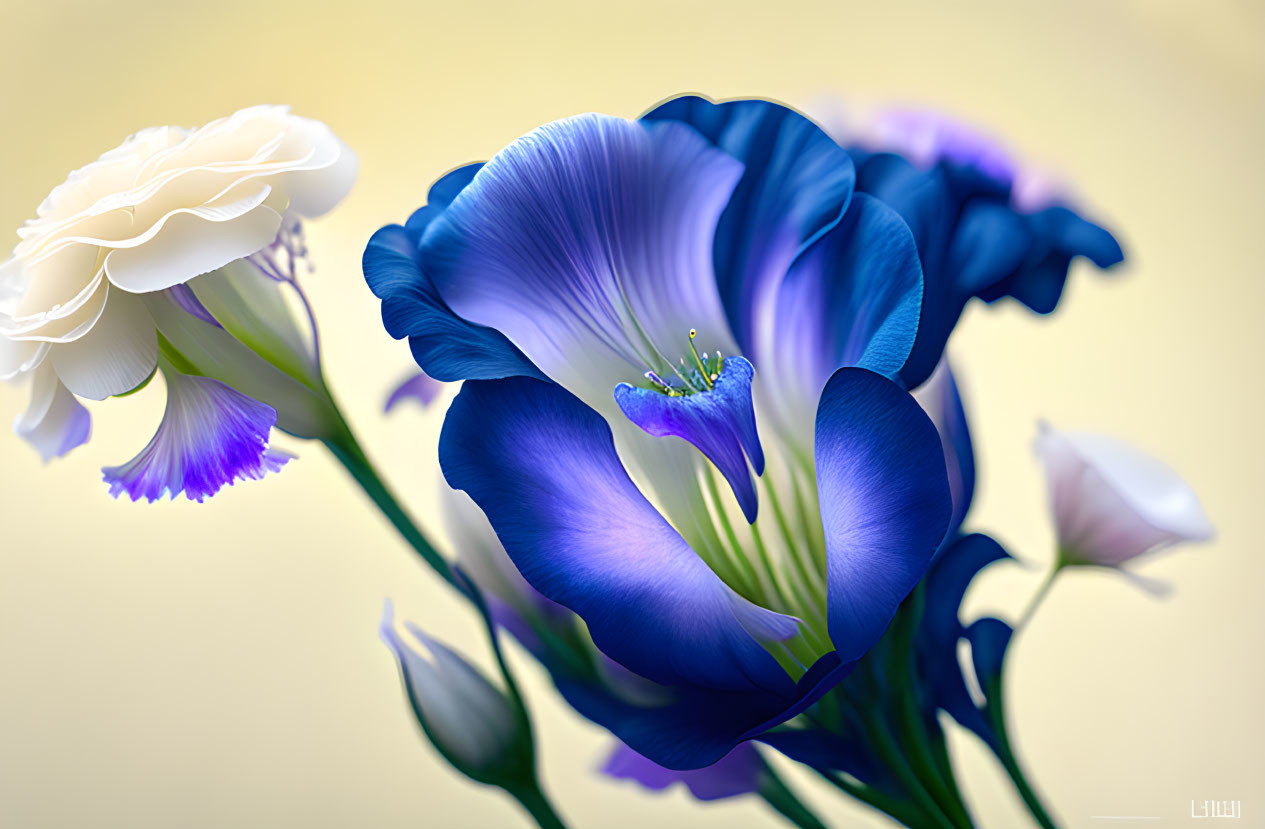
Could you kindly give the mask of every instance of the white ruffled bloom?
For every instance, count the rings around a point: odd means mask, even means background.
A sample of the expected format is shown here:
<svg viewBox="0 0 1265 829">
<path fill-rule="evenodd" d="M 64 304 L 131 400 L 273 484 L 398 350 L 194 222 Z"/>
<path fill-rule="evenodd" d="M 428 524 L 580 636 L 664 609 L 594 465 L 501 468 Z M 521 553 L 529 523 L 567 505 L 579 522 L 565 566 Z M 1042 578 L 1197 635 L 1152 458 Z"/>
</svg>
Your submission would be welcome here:
<svg viewBox="0 0 1265 829">
<path fill-rule="evenodd" d="M 323 123 L 291 115 L 286 107 L 257 105 L 196 129 L 161 127 L 143 130 L 67 178 L 18 232 L 21 241 L 0 268 L 0 379 L 34 375 L 32 403 L 14 427 L 47 458 L 63 454 L 88 439 L 88 414 L 75 398 L 100 400 L 137 389 L 157 369 L 212 376 L 253 397 L 234 380 L 250 372 L 247 359 L 231 351 L 243 346 L 309 388 L 318 385 L 314 348 L 292 318 L 275 282 L 290 282 L 303 249 L 298 220 L 325 214 L 348 193 L 358 168 L 355 154 Z M 204 335 L 176 312 L 235 342 L 204 345 Z"/>
<path fill-rule="evenodd" d="M 1120 440 L 1090 433 L 1057 431 L 1042 423 L 1035 447 L 1038 455 L 1044 463 L 1062 563 L 1118 567 L 1140 555 L 1179 543 L 1209 540 L 1215 532 L 1192 488 L 1175 472 L 1155 458 Z"/>
</svg>

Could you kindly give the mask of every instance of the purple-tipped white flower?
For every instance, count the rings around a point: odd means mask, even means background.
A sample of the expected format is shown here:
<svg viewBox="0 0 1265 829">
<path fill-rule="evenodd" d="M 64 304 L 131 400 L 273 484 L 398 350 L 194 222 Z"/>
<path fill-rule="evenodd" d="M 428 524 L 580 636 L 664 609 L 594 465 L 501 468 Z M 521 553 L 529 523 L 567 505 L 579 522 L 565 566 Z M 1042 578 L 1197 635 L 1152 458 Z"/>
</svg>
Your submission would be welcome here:
<svg viewBox="0 0 1265 829">
<path fill-rule="evenodd" d="M 21 241 L 0 268 L 0 379 L 31 378 L 33 400 L 14 428 L 47 459 L 64 454 L 89 439 L 90 417 L 77 398 L 100 400 L 141 389 L 160 368 L 173 395 L 158 435 L 134 461 L 106 471 L 112 493 L 151 498 L 182 492 L 199 501 L 232 481 L 279 469 L 280 455 L 259 450 L 261 412 L 271 412 L 262 440 L 273 423 L 297 436 L 327 438 L 338 421 L 321 377 L 314 326 L 293 314 L 287 291 L 298 292 L 297 275 L 307 256 L 300 221 L 327 213 L 347 194 L 356 175 L 357 157 L 324 123 L 291 115 L 286 107 L 258 105 L 195 129 L 160 127 L 140 131 L 57 186 L 18 233 Z"/>
<path fill-rule="evenodd" d="M 1179 475 L 1157 459 L 1118 439 L 1082 432 L 1059 432 L 1042 423 L 1035 447 L 1045 467 L 1062 564 L 1118 567 L 1142 554 L 1185 542 L 1209 540 L 1215 532 L 1192 488 Z"/>
<path fill-rule="evenodd" d="M 534 780 L 532 743 L 528 721 L 519 703 L 494 685 L 462 657 L 408 622 L 404 626 L 414 642 L 407 641 L 396 628 L 392 603 L 387 601 L 380 627 L 380 636 L 396 656 L 413 711 L 427 736 L 448 762 L 464 774 L 479 782 L 516 790 Z"/>
</svg>

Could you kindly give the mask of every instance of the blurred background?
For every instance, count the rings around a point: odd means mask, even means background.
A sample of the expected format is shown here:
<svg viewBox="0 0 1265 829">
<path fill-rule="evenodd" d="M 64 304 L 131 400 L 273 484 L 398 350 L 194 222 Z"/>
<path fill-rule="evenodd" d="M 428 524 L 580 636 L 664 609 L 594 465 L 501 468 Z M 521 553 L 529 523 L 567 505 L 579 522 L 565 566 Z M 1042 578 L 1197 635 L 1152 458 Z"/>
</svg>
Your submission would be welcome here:
<svg viewBox="0 0 1265 829">
<path fill-rule="evenodd" d="M 418 207 L 430 182 L 455 165 L 486 158 L 534 125 L 587 110 L 633 117 L 674 92 L 773 97 L 811 112 L 893 104 L 928 105 L 1002 137 L 1018 158 L 1056 170 L 1077 188 L 1086 214 L 1116 231 L 1130 259 L 1110 277 L 1077 266 L 1058 313 L 1040 320 L 1012 305 L 971 308 L 950 347 L 967 397 L 982 475 L 971 526 L 991 532 L 1033 568 L 997 567 L 969 595 L 968 609 L 1016 613 L 1034 589 L 1052 552 L 1041 474 L 1030 448 L 1037 420 L 1125 437 L 1166 460 L 1195 486 L 1220 534 L 1214 543 L 1153 560 L 1142 572 L 1177 584 L 1172 597 L 1159 602 L 1112 573 L 1068 573 L 1012 648 L 1009 697 L 1019 751 L 1067 827 L 1106 825 L 1094 815 L 1158 815 L 1148 826 L 1186 825 L 1190 800 L 1240 799 L 1249 824 L 1265 809 L 1265 673 L 1263 661 L 1265 561 L 1253 529 L 1261 520 L 1263 280 L 1260 246 L 1265 169 L 1265 6 L 1243 0 L 954 4 L 652 0 L 622 3 L 377 2 L 66 3 L 8 0 L 0 12 L 0 228 L 15 229 L 64 176 L 147 124 L 197 125 L 247 105 L 273 101 L 327 122 L 361 155 L 360 181 L 342 209 L 307 228 L 317 271 L 307 282 L 321 323 L 330 380 L 384 471 L 424 521 L 433 513 L 439 411 L 380 414 L 385 392 L 411 369 L 406 345 L 388 339 L 360 274 L 359 257 L 370 232 Z M 93 406 L 95 440 L 47 469 L 17 437 L 0 433 L 0 825 L 7 827 L 372 827 L 527 826 L 512 803 L 455 775 L 416 731 L 376 626 L 383 599 L 436 635 L 482 656 L 486 648 L 473 615 L 422 568 L 319 446 L 305 445 L 281 475 L 228 489 L 204 505 L 115 503 L 100 481 L 99 467 L 128 459 L 153 434 L 164 396 L 156 392 Z M 516 658 L 535 715 L 545 782 L 574 827 L 778 826 L 757 801 L 697 805 L 678 790 L 656 797 L 596 776 L 609 739 L 560 703 L 533 661 Z M 1019 801 L 974 738 L 955 730 L 951 747 L 982 827 L 1028 826 Z M 798 774 L 792 780 L 835 826 L 886 826 L 877 816 Z M 2 387 L 0 409 L 9 418 L 25 407 L 26 391 Z"/>
</svg>

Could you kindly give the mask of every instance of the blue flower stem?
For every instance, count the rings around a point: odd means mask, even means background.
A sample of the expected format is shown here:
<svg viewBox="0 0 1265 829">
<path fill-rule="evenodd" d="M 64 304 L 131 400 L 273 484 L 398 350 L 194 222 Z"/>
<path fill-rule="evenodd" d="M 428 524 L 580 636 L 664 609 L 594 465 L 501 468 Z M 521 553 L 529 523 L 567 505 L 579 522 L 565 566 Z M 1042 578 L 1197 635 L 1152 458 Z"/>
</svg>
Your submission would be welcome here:
<svg viewBox="0 0 1265 829">
<path fill-rule="evenodd" d="M 825 825 L 795 794 L 770 765 L 765 762 L 759 794 L 769 806 L 783 816 L 791 824 L 802 829 L 826 829 Z"/>
</svg>

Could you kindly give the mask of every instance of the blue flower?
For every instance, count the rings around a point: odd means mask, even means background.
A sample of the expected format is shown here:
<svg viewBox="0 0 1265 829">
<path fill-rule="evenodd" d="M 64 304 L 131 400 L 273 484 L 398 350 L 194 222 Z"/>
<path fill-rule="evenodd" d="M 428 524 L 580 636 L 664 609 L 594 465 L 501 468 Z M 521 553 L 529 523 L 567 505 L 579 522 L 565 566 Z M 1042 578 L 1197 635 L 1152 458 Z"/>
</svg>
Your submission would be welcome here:
<svg viewBox="0 0 1265 829">
<path fill-rule="evenodd" d="M 878 198 L 898 212 L 907 223 L 917 241 L 925 282 L 918 339 L 901 377 L 911 387 L 921 384 L 933 369 L 965 305 L 974 297 L 992 303 L 1009 295 L 1038 313 L 1049 314 L 1058 305 L 1072 260 L 1083 256 L 1102 269 L 1121 263 L 1124 254 L 1112 234 L 1056 200 L 1030 198 L 1013 164 L 994 142 L 944 118 L 905 112 L 890 120 L 877 140 L 848 148 L 857 166 L 857 191 Z"/>
<path fill-rule="evenodd" d="M 363 264 L 391 335 L 407 339 L 421 368 L 439 381 L 467 380 L 446 416 L 439 452 L 445 478 L 481 507 L 512 562 L 535 591 L 578 615 L 598 652 L 649 694 L 612 693 L 609 685 L 554 676 L 570 703 L 658 765 L 675 769 L 702 768 L 813 704 L 869 651 L 924 573 L 950 522 L 952 501 L 939 434 L 898 378 L 914 344 L 924 285 L 914 236 L 895 210 L 855 189 L 851 158 L 815 125 L 788 109 L 761 100 L 716 104 L 690 97 L 663 105 L 640 121 L 591 114 L 548 124 L 514 142 L 486 164 L 464 167 L 437 181 L 424 208 L 371 238 Z"/>
</svg>

